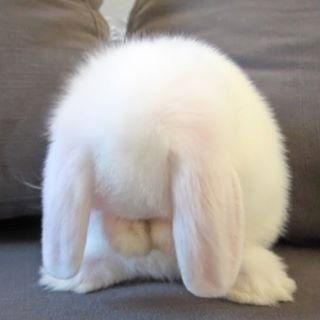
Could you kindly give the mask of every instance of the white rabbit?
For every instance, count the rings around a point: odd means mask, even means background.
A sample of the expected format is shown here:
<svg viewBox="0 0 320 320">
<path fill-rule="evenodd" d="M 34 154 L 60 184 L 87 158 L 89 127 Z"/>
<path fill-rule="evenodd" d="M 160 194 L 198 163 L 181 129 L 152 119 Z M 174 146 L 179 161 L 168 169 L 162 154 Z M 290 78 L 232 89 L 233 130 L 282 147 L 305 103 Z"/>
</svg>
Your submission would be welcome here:
<svg viewBox="0 0 320 320">
<path fill-rule="evenodd" d="M 188 290 L 199 297 L 225 297 L 236 302 L 271 305 L 281 301 L 291 301 L 296 287 L 295 282 L 287 276 L 285 264 L 269 249 L 284 229 L 287 217 L 289 178 L 283 141 L 278 125 L 269 106 L 244 73 L 224 55 L 214 48 L 195 39 L 162 36 L 157 38 L 133 40 L 101 50 L 90 57 L 70 82 L 50 121 L 50 143 L 44 171 L 43 196 L 43 265 L 40 283 L 54 290 L 67 290 L 85 292 L 107 287 L 122 281 L 139 277 L 170 280 L 180 277 Z"/>
</svg>

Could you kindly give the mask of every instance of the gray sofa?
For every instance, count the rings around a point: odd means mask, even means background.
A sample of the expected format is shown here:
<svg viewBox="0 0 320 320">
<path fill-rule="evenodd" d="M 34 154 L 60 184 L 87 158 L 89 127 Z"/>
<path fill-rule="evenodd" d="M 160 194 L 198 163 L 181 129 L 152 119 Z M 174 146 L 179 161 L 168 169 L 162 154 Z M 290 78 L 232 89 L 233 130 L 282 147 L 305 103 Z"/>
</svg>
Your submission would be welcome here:
<svg viewBox="0 0 320 320">
<path fill-rule="evenodd" d="M 101 0 L 5 0 L 1 3 L 0 18 L 0 319 L 55 320 L 92 319 L 320 319 L 320 86 L 320 7 L 317 0 L 271 0 L 267 1 L 239 0 L 138 0 L 131 13 L 128 25 L 128 36 L 164 33 L 174 34 L 179 33 L 192 34 L 220 47 L 242 66 L 268 98 L 273 106 L 287 140 L 289 160 L 293 178 L 291 217 L 286 235 L 275 248 L 289 266 L 289 273 L 297 281 L 298 289 L 293 303 L 286 303 L 273 307 L 259 307 L 233 304 L 222 299 L 211 300 L 197 298 L 188 293 L 181 283 L 137 282 L 123 284 L 103 291 L 85 295 L 69 293 L 53 293 L 45 291 L 37 285 L 40 262 L 41 201 L 40 197 L 41 171 L 46 146 L 45 123 L 53 102 L 63 86 L 63 82 L 86 52 L 109 40 L 108 24 L 97 11 Z"/>
</svg>

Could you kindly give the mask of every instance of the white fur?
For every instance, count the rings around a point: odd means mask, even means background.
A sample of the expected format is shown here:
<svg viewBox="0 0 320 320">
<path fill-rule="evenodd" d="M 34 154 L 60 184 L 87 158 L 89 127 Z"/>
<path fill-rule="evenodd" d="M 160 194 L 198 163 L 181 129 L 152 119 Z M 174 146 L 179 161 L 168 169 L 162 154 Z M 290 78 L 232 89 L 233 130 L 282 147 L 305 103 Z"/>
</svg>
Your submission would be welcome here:
<svg viewBox="0 0 320 320">
<path fill-rule="evenodd" d="M 292 300 L 296 284 L 286 274 L 284 265 L 269 249 L 283 231 L 287 217 L 289 178 L 282 137 L 272 112 L 266 102 L 241 70 L 225 56 L 215 49 L 196 40 L 179 37 L 161 37 L 152 39 L 133 40 L 111 48 L 104 49 L 92 56 L 73 78 L 54 113 L 50 128 L 50 145 L 44 173 L 43 196 L 43 266 L 41 283 L 51 289 L 85 292 L 107 287 L 124 280 L 140 277 L 171 280 L 181 276 L 188 290 L 199 296 L 228 298 L 241 303 L 268 304 Z"/>
</svg>

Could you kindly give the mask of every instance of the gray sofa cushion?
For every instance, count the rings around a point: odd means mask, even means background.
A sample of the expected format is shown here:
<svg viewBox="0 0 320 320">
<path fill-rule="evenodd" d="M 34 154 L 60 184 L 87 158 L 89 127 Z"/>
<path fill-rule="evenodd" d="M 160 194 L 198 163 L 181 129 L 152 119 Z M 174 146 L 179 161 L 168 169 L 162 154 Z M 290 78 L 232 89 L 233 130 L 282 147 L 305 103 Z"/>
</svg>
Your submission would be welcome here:
<svg viewBox="0 0 320 320">
<path fill-rule="evenodd" d="M 0 221 L 0 281 L 1 285 L 0 296 L 0 319 L 11 320 L 21 319 L 26 320 L 50 319 L 61 320 L 120 320 L 124 319 L 137 320 L 179 319 L 187 320 L 191 319 L 240 320 L 256 319 L 263 320 L 299 320 L 303 319 L 318 320 L 320 312 L 320 279 L 319 275 L 320 265 L 320 251 L 313 249 L 294 248 L 287 246 L 278 247 L 277 251 L 285 260 L 290 267 L 289 273 L 297 281 L 298 287 L 294 303 L 286 303 L 273 307 L 262 307 L 239 305 L 223 300 L 197 298 L 188 293 L 181 283 L 140 283 L 124 284 L 99 292 L 83 295 L 72 293 L 54 293 L 45 291 L 37 285 L 38 275 L 38 269 L 40 265 L 40 223 L 33 219 L 28 218 L 19 221 Z"/>
<path fill-rule="evenodd" d="M 12 0 L 8 1 L 0 1 L 0 149 L 0 217 L 6 217 L 40 212 L 40 190 L 31 188 L 29 184 L 39 186 L 41 181 L 41 172 L 45 149 L 46 140 L 45 133 L 45 120 L 65 77 L 73 68 L 84 52 L 94 47 L 108 36 L 108 26 L 97 10 L 102 0 Z"/>
<path fill-rule="evenodd" d="M 320 243 L 320 8 L 318 0 L 273 0 L 263 1 L 241 0 L 236 1 L 230 0 L 221 1 L 215 0 L 138 0 L 132 12 L 128 26 L 128 34 L 137 33 L 148 34 L 153 33 L 179 33 L 192 34 L 220 47 L 243 67 L 270 101 L 275 110 L 286 138 L 289 151 L 289 156 L 293 179 L 291 218 L 286 239 L 301 243 Z"/>
</svg>

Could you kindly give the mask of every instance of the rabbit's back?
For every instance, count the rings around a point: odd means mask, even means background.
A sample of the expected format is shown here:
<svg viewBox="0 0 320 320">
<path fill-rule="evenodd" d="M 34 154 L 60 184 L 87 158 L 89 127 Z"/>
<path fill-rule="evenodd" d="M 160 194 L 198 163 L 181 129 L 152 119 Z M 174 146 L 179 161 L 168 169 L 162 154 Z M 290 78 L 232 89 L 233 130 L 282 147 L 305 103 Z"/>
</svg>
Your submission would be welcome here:
<svg viewBox="0 0 320 320">
<path fill-rule="evenodd" d="M 88 145 L 95 159 L 96 175 L 100 192 L 107 190 L 112 193 L 115 210 L 129 218 L 144 218 L 169 215 L 171 209 L 169 183 L 173 173 L 175 159 L 188 148 L 207 148 L 206 141 L 214 144 L 216 152 L 224 152 L 231 160 L 240 179 L 245 211 L 246 239 L 269 244 L 277 238 L 285 220 L 288 200 L 287 196 L 289 181 L 281 134 L 268 105 L 243 72 L 219 51 L 195 40 L 163 37 L 143 40 L 134 40 L 123 45 L 100 51 L 90 58 L 88 64 L 79 70 L 78 77 L 73 81 L 61 107 L 57 110 L 52 127 L 53 135 L 69 139 L 71 144 Z"/>
</svg>

